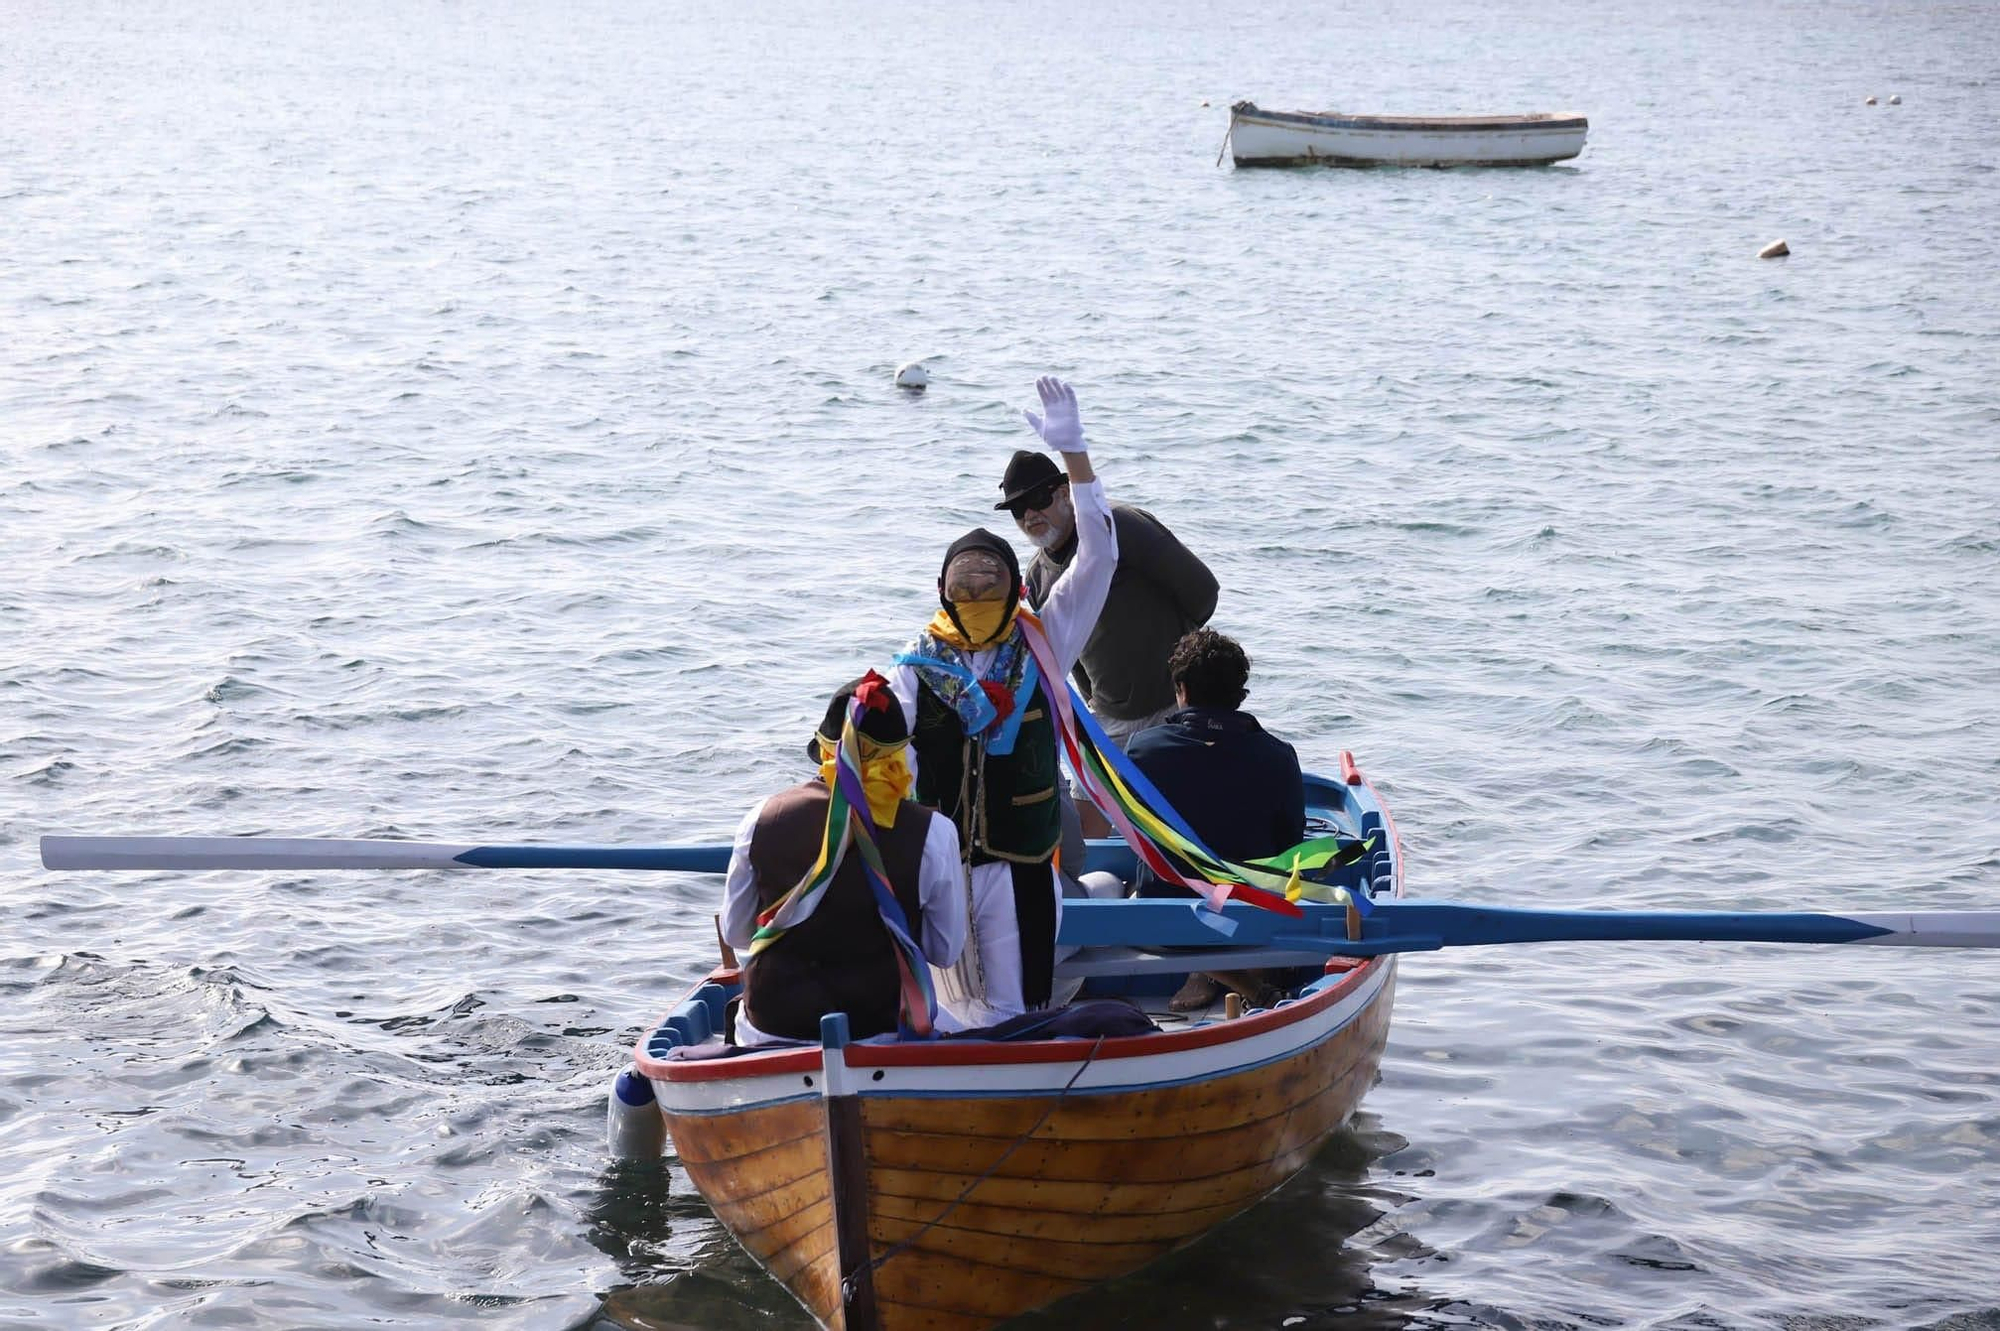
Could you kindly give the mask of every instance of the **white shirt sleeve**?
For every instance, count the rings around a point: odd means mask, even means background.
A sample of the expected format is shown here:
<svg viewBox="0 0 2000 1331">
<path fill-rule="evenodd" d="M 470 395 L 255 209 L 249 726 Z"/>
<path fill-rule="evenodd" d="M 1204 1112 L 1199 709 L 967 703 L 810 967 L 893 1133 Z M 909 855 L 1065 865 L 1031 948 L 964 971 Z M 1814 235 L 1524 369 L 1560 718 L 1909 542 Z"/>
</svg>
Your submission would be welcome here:
<svg viewBox="0 0 2000 1331">
<path fill-rule="evenodd" d="M 915 728 L 919 683 L 914 667 L 907 664 L 897 664 L 890 667 L 886 676 L 892 694 L 901 706 L 906 729 L 913 737 Z M 914 780 L 919 774 L 920 765 L 916 747 L 913 741 L 906 751 L 906 762 Z"/>
<path fill-rule="evenodd" d="M 1073 669 L 1089 639 L 1103 607 L 1118 561 L 1116 530 L 1101 480 L 1070 486 L 1077 528 L 1077 552 L 1069 565 L 1052 586 L 1039 613 L 1047 637 L 1065 675 Z"/>
<path fill-rule="evenodd" d="M 735 835 L 725 883 L 721 917 L 721 932 L 726 943 L 739 954 L 739 961 L 747 959 L 740 955 L 748 948 L 756 928 L 757 903 L 754 874 L 750 862 L 751 841 L 766 801 L 761 801 L 741 821 Z"/>
<path fill-rule="evenodd" d="M 923 913 L 922 939 L 917 940 L 927 960 L 935 966 L 948 967 L 957 961 L 966 940 L 965 888 L 959 838 L 954 824 L 941 814 L 932 813 L 920 866 L 919 897 Z"/>
</svg>

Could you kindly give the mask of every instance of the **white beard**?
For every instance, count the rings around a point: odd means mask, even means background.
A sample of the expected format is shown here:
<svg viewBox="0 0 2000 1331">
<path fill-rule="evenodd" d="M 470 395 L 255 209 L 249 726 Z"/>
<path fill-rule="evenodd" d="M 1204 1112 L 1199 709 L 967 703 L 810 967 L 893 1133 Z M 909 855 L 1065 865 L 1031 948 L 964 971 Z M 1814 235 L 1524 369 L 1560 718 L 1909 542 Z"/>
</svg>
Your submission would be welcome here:
<svg viewBox="0 0 2000 1331">
<path fill-rule="evenodd" d="M 1058 532 L 1052 527 L 1045 527 L 1039 534 L 1026 534 L 1029 541 L 1037 550 L 1050 550 L 1061 543 L 1061 538 Z"/>
</svg>

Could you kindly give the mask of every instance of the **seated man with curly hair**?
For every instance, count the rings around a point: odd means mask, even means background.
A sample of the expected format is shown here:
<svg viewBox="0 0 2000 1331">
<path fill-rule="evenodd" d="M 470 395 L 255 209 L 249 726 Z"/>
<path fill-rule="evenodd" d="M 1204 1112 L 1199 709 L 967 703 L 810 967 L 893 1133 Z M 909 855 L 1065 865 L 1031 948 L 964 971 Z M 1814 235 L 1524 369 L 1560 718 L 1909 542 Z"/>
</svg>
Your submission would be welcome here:
<svg viewBox="0 0 2000 1331">
<path fill-rule="evenodd" d="M 1254 716 L 1240 709 L 1246 695 L 1250 661 L 1237 641 L 1203 627 L 1181 637 L 1167 662 L 1179 707 L 1160 725 L 1137 733 L 1126 747 L 1131 759 L 1213 853 L 1238 863 L 1277 854 L 1305 839 L 1305 796 L 1301 768 L 1294 748 L 1266 732 Z M 1271 998 L 1271 978 L 1257 972 L 1234 972 L 1220 976 L 1193 975 L 1172 1002 L 1176 1011 L 1192 1011 L 1211 1004 L 1219 994 L 1217 980 L 1261 1005 Z M 1186 889 L 1160 881 L 1142 868 L 1137 891 L 1144 896 L 1193 895 Z"/>
</svg>

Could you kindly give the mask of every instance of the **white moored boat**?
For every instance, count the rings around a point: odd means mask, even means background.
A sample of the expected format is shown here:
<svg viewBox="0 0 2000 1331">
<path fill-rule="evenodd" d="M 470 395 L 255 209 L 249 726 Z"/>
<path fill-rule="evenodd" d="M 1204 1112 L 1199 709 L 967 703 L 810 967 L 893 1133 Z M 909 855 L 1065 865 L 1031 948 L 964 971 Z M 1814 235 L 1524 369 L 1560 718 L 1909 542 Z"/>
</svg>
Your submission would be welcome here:
<svg viewBox="0 0 2000 1331">
<path fill-rule="evenodd" d="M 1382 116 L 1268 111 L 1242 100 L 1231 107 L 1230 141 L 1236 166 L 1335 165 L 1455 166 L 1460 165 L 1515 166 L 1538 165 L 1577 157 L 1584 145 L 1588 127 L 1586 116 L 1568 113 L 1443 117 Z"/>
</svg>

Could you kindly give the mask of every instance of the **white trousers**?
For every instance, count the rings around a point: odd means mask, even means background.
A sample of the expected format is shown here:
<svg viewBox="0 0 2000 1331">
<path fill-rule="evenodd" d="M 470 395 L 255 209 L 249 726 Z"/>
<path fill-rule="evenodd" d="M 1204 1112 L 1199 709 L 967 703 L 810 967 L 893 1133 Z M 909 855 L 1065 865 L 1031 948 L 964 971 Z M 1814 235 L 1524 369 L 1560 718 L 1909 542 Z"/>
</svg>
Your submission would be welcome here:
<svg viewBox="0 0 2000 1331">
<path fill-rule="evenodd" d="M 938 1030 L 946 1032 L 969 1030 L 992 1025 L 1026 1012 L 1022 991 L 1020 928 L 1014 905 L 1013 865 L 1002 860 L 972 867 L 968 884 L 967 939 L 960 960 L 949 968 L 931 968 L 939 1000 Z M 1060 883 L 1052 866 L 1047 869 L 1049 889 L 1055 901 L 1056 923 L 1060 929 L 1062 902 Z"/>
</svg>

